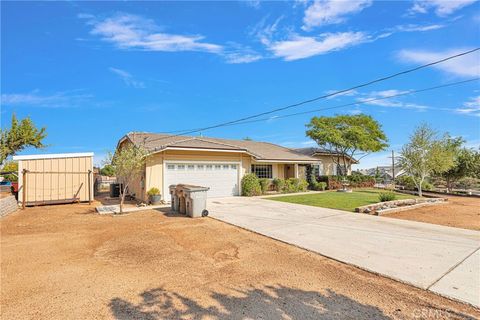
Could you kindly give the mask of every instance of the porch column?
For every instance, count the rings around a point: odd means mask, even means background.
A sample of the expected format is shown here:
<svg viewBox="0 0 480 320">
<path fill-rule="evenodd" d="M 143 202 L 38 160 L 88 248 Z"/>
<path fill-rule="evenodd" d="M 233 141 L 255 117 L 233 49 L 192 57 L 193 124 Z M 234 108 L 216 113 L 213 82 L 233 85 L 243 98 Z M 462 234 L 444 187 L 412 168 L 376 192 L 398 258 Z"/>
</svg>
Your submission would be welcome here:
<svg viewBox="0 0 480 320">
<path fill-rule="evenodd" d="M 298 164 L 294 164 L 294 176 L 295 178 L 299 178 L 299 169 Z"/>
</svg>

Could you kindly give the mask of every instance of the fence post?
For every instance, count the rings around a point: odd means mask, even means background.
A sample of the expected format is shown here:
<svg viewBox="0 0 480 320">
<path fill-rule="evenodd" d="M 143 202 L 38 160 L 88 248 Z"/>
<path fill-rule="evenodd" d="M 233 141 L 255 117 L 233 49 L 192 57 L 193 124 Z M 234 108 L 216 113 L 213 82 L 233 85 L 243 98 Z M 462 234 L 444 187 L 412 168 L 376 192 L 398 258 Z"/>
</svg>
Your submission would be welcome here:
<svg viewBox="0 0 480 320">
<path fill-rule="evenodd" d="M 26 188 L 27 184 L 26 183 L 27 179 L 26 178 L 27 171 L 28 170 L 24 169 L 22 171 L 22 205 L 22 209 L 25 209 L 26 203 Z"/>
<path fill-rule="evenodd" d="M 92 181 L 91 177 L 92 171 L 90 170 L 88 170 L 88 194 L 89 204 L 93 203 L 92 202 L 91 195 L 91 179 Z"/>
</svg>

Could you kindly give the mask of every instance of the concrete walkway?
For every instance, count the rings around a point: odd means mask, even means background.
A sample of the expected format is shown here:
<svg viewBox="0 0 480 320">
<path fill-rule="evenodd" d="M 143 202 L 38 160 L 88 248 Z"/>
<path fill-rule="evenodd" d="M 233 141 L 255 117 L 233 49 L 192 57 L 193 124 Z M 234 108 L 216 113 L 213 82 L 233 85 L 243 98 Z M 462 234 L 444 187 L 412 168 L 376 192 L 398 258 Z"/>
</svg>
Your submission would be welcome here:
<svg viewBox="0 0 480 320">
<path fill-rule="evenodd" d="M 417 222 L 351 213 L 343 211 L 274 201 L 256 198 L 232 197 L 211 199 L 207 202 L 211 217 L 318 253 L 325 256 L 425 289 L 480 307 L 480 232 Z"/>
</svg>

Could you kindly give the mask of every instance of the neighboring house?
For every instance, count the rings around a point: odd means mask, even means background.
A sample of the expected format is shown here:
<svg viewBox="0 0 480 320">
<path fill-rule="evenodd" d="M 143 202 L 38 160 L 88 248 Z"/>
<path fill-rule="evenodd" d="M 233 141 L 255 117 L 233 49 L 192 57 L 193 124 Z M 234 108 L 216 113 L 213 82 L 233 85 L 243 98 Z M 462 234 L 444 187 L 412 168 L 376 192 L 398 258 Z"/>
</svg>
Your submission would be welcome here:
<svg viewBox="0 0 480 320">
<path fill-rule="evenodd" d="M 307 148 L 301 148 L 294 150 L 305 155 L 313 157 L 317 159 L 317 163 L 313 165 L 313 168 L 315 176 L 328 175 L 336 175 L 340 173 L 340 169 L 336 163 L 338 157 L 340 157 L 340 165 L 344 165 L 343 164 L 342 156 L 332 151 L 324 149 L 312 147 Z M 351 175 L 351 164 L 358 164 L 358 161 L 346 155 L 347 171 L 347 175 Z"/>
<path fill-rule="evenodd" d="M 194 137 L 146 133 L 130 133 L 119 140 L 117 148 L 121 148 L 124 144 L 131 143 L 137 146 L 143 146 L 149 153 L 143 175 L 129 189 L 129 193 L 141 200 L 147 200 L 146 192 L 154 186 L 160 189 L 163 200 L 170 201 L 169 185 L 184 183 L 205 186 L 210 188 L 208 197 L 217 197 L 237 195 L 241 194 L 241 179 L 245 174 L 253 172 L 260 178 L 305 178 L 307 164 L 318 164 L 319 159 L 272 143 L 241 140 L 232 140 L 202 137 Z"/>
<path fill-rule="evenodd" d="M 391 183 L 393 179 L 393 173 L 392 166 L 379 166 L 374 168 L 366 169 L 359 170 L 359 172 L 365 175 L 369 175 L 372 176 L 377 177 L 377 182 L 387 183 Z M 397 178 L 404 175 L 405 174 L 404 170 L 399 167 L 395 167 L 395 178 Z"/>
</svg>

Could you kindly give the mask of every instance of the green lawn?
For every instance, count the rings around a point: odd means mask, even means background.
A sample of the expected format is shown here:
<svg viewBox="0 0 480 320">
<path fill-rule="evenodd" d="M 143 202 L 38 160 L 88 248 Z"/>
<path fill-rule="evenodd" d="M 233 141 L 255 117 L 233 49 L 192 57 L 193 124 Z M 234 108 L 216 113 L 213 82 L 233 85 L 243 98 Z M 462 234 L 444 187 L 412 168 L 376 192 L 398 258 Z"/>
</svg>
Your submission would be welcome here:
<svg viewBox="0 0 480 320">
<path fill-rule="evenodd" d="M 383 190 L 371 189 L 359 189 L 354 191 L 351 193 L 345 193 L 333 191 L 328 191 L 324 193 L 297 195 L 292 195 L 268 198 L 270 200 L 293 203 L 329 208 L 355 212 L 354 211 L 355 208 L 361 206 L 372 204 L 380 202 L 378 195 Z M 396 193 L 397 197 L 395 200 L 416 198 L 415 196 L 404 194 Z"/>
</svg>

